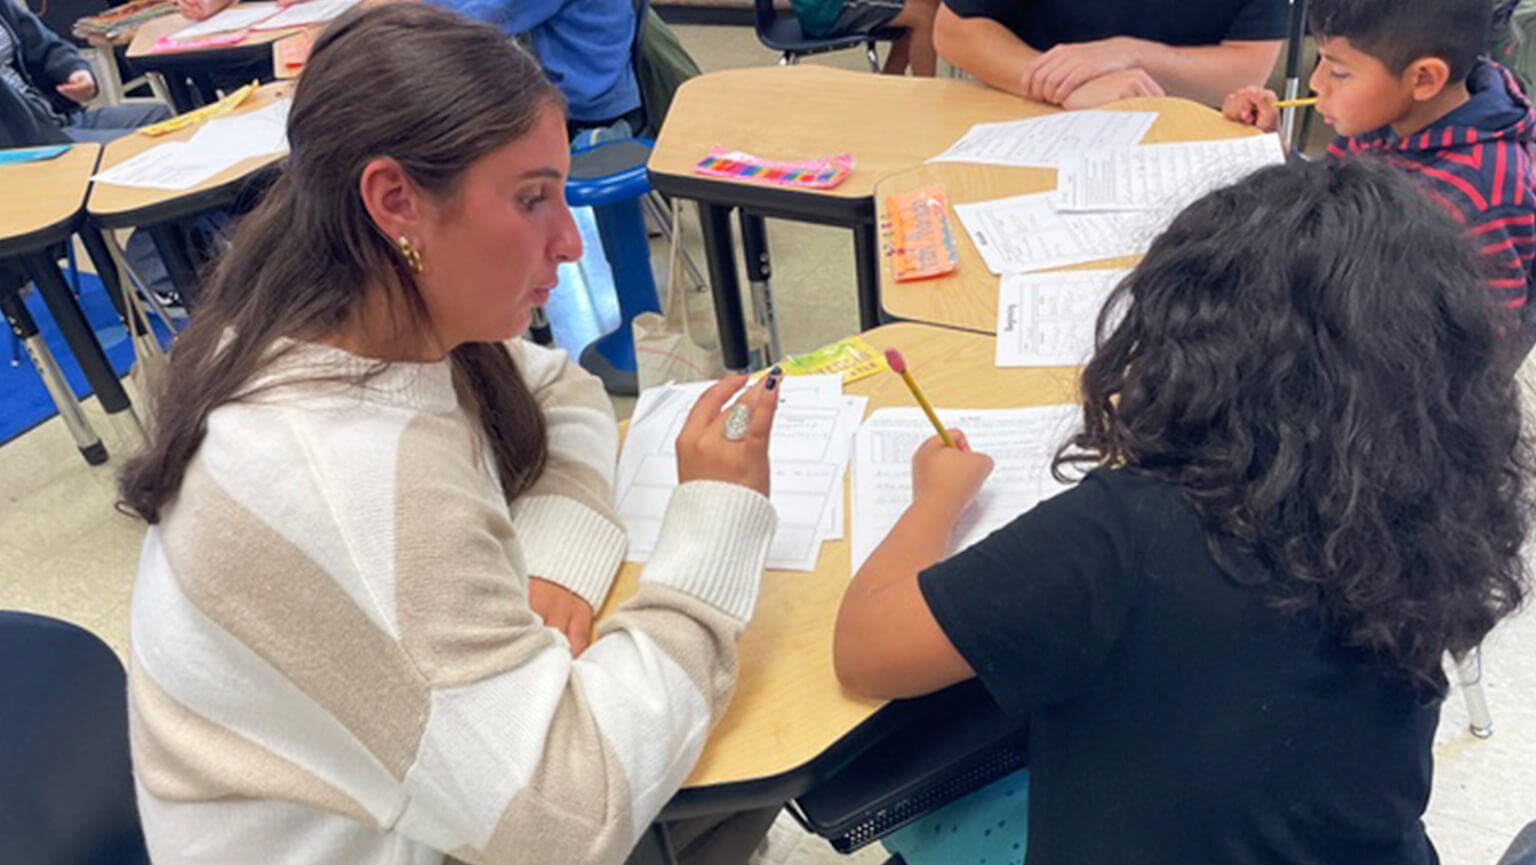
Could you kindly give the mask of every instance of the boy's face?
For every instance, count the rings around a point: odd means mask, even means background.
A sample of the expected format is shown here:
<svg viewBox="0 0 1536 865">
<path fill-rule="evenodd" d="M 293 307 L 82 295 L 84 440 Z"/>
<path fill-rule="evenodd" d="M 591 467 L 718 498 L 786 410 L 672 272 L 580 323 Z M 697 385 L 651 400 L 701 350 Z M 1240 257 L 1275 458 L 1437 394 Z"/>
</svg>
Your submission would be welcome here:
<svg viewBox="0 0 1536 865">
<path fill-rule="evenodd" d="M 1403 80 L 1406 76 L 1395 75 L 1382 61 L 1350 45 L 1349 40 L 1342 37 L 1330 37 L 1318 41 L 1320 59 L 1309 84 L 1318 96 L 1317 109 L 1327 123 L 1341 135 L 1354 136 L 1380 128 L 1407 115 L 1415 107 L 1414 88 Z"/>
</svg>

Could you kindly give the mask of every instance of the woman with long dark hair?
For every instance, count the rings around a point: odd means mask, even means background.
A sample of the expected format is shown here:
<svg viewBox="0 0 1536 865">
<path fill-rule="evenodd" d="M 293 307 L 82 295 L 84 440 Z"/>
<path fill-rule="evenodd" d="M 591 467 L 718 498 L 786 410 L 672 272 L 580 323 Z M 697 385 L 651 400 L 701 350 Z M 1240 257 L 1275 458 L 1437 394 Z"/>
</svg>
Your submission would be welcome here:
<svg viewBox="0 0 1536 865">
<path fill-rule="evenodd" d="M 240 227 L 195 317 L 173 350 L 148 449 L 122 471 L 121 506 L 150 523 L 132 603 L 131 728 L 140 811 L 156 863 L 619 862 L 687 775 L 734 684 L 734 645 L 751 614 L 775 518 L 768 500 L 767 441 L 776 402 L 774 374 L 722 413 L 742 379 L 724 380 L 701 399 L 678 440 L 680 484 L 636 596 L 588 636 L 624 551 L 624 533 L 608 507 L 617 433 L 603 388 L 563 356 L 516 339 L 582 245 L 562 195 L 569 159 L 561 102 L 536 64 L 495 29 L 405 2 L 347 15 L 317 40 L 288 119 L 292 152 L 274 188 Z"/>
<path fill-rule="evenodd" d="M 914 504 L 855 578 L 841 609 L 835 648 L 839 676 L 853 692 L 892 697 L 920 694 L 978 675 L 1003 708 L 1029 722 L 1028 863 L 1310 863 L 1424 865 L 1438 860 L 1420 820 L 1430 795 L 1431 745 L 1445 691 L 1444 657 L 1467 652 L 1522 602 L 1527 577 L 1520 553 L 1531 511 L 1516 388 L 1504 369 L 1478 270 L 1456 228 L 1406 180 L 1382 168 L 1350 163 L 1276 166 L 1207 196 L 1183 211 L 1113 294 L 1100 318 L 1098 348 L 1082 374 L 1083 427 L 1056 459 L 1056 469 L 1089 468 L 1081 481 L 966 551 L 945 559 L 948 532 L 992 468 L 986 456 L 927 442 L 914 457 Z"/>
</svg>

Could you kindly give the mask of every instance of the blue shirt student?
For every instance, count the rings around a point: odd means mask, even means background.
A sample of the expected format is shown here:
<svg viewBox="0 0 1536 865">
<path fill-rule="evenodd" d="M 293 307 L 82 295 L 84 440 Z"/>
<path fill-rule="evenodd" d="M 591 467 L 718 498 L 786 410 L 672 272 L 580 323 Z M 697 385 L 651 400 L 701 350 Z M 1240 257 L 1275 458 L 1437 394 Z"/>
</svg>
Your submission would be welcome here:
<svg viewBox="0 0 1536 865">
<path fill-rule="evenodd" d="M 633 70 L 631 54 L 636 18 L 632 0 L 428 0 L 434 4 L 495 25 L 512 35 L 527 34 L 533 51 L 550 79 L 567 101 L 569 118 L 585 124 L 616 120 L 640 107 L 640 94 Z"/>
</svg>

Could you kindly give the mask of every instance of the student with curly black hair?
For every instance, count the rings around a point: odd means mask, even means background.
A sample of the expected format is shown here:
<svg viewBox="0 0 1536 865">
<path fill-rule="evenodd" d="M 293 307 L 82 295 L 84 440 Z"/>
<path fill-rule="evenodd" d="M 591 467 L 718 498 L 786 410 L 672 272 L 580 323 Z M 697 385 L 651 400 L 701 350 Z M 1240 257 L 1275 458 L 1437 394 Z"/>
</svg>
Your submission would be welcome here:
<svg viewBox="0 0 1536 865">
<path fill-rule="evenodd" d="M 1431 790 L 1431 745 L 1447 686 L 1442 659 L 1471 650 L 1522 601 L 1528 578 L 1520 554 L 1531 509 L 1515 384 L 1501 367 L 1490 302 L 1456 225 L 1394 170 L 1350 161 L 1273 167 L 1200 200 L 1181 213 L 1105 305 L 1096 352 L 1082 374 L 1083 426 L 1056 459 L 1056 470 L 1088 466 L 1087 477 L 975 546 L 946 559 L 946 538 L 992 467 L 986 456 L 929 441 L 915 454 L 913 505 L 856 576 L 845 597 L 834 644 L 838 675 L 852 692 L 889 697 L 915 696 L 978 675 L 1005 711 L 1029 718 L 1031 767 L 1027 863 L 1310 863 L 1424 865 L 1438 861 L 1421 821 Z"/>
</svg>

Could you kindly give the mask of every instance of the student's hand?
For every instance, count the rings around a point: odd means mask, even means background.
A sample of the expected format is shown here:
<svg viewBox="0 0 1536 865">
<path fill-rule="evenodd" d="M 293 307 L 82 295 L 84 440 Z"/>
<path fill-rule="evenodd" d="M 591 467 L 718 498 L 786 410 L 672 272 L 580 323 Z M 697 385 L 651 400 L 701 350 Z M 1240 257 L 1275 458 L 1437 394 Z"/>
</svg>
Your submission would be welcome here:
<svg viewBox="0 0 1536 865">
<path fill-rule="evenodd" d="M 81 69 L 73 72 L 66 81 L 56 86 L 58 93 L 79 104 L 83 105 L 89 102 L 97 94 L 97 85 L 92 75 L 88 70 Z"/>
<path fill-rule="evenodd" d="M 202 21 L 233 4 L 234 0 L 178 0 L 178 10 L 184 18 L 194 21 Z"/>
<path fill-rule="evenodd" d="M 545 625 L 560 631 L 565 634 L 570 644 L 572 656 L 579 656 L 590 644 L 594 612 L 589 604 L 577 594 L 555 583 L 539 577 L 529 577 L 529 602 L 531 607 L 544 621 Z"/>
<path fill-rule="evenodd" d="M 1165 95 L 1163 88 L 1147 73 L 1139 68 L 1112 73 L 1090 81 L 1077 89 L 1062 103 L 1062 107 L 1071 110 L 1082 110 L 1125 99 L 1145 97 L 1161 97 Z"/>
<path fill-rule="evenodd" d="M 306 2 L 306 0 L 277 0 L 276 4 L 278 9 L 286 9 L 299 3 Z"/>
<path fill-rule="evenodd" d="M 746 376 L 729 376 L 718 382 L 702 395 L 692 409 L 676 442 L 677 470 L 680 484 L 698 480 L 713 480 L 746 486 L 766 496 L 769 492 L 768 444 L 779 397 L 777 387 L 783 376 L 775 370 L 739 398 L 738 404 L 746 406 L 751 412 L 746 437 L 738 441 L 728 440 L 724 434 L 727 412 L 724 407 L 747 380 Z"/>
<path fill-rule="evenodd" d="M 973 452 L 964 433 L 957 429 L 949 429 L 948 433 L 956 446 L 947 447 L 937 435 L 924 442 L 913 455 L 913 503 L 937 507 L 956 519 L 967 505 L 973 500 L 992 471 L 994 464 L 992 458 L 984 454 Z"/>
<path fill-rule="evenodd" d="M 1137 41 L 1123 36 L 1108 39 L 1080 43 L 1060 44 L 1048 50 L 1035 59 L 1026 70 L 1023 78 L 1024 92 L 1029 98 L 1060 105 L 1076 90 L 1091 81 L 1113 73 L 1138 68 Z"/>
<path fill-rule="evenodd" d="M 1222 106 L 1223 117 L 1233 121 L 1252 125 L 1266 132 L 1274 132 L 1278 127 L 1279 111 L 1277 107 L 1278 97 L 1273 91 L 1256 86 L 1248 86 L 1229 94 L 1225 99 Z"/>
</svg>

